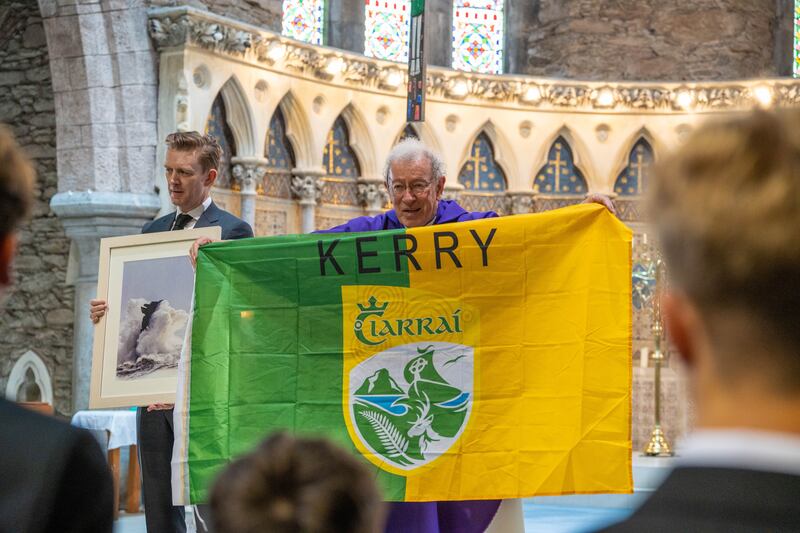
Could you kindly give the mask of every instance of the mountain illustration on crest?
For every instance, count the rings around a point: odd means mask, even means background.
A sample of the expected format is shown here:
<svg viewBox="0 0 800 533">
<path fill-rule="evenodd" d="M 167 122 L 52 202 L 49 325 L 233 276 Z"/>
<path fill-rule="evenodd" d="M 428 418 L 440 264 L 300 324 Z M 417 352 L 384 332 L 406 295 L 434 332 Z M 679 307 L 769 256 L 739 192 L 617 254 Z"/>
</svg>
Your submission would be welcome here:
<svg viewBox="0 0 800 533">
<path fill-rule="evenodd" d="M 397 384 L 386 368 L 381 368 L 364 380 L 361 386 L 355 392 L 356 395 L 401 395 L 405 393 Z"/>
</svg>

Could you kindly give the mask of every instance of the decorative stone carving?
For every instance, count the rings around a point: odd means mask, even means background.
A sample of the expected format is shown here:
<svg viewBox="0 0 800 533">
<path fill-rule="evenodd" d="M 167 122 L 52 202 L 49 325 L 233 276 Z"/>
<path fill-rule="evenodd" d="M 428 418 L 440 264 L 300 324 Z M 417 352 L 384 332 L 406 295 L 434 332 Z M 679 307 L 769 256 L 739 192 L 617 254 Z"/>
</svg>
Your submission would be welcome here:
<svg viewBox="0 0 800 533">
<path fill-rule="evenodd" d="M 512 215 L 521 214 L 530 214 L 533 210 L 533 197 L 532 193 L 509 193 L 508 198 L 508 210 Z"/>
<path fill-rule="evenodd" d="M 359 182 L 357 192 L 359 201 L 369 213 L 378 213 L 383 211 L 385 205 L 389 203 L 389 196 L 383 183 L 379 180 L 368 182 Z"/>
<path fill-rule="evenodd" d="M 240 185 L 240 190 L 242 194 L 256 194 L 257 185 L 261 180 L 267 168 L 259 164 L 251 163 L 237 163 L 233 165 L 232 172 L 234 177 Z"/>
<path fill-rule="evenodd" d="M 459 116 L 451 114 L 446 117 L 445 122 L 445 127 L 448 132 L 454 132 L 456 128 L 459 121 Z"/>
<path fill-rule="evenodd" d="M 451 200 L 458 202 L 463 189 L 463 185 L 455 185 L 445 184 L 444 190 L 442 194 L 442 199 Z"/>
<path fill-rule="evenodd" d="M 735 83 L 713 82 L 692 85 L 691 90 L 681 84 L 617 84 L 613 87 L 599 83 L 576 83 L 519 76 L 500 76 L 458 72 L 430 66 L 427 75 L 427 95 L 457 101 L 469 98 L 493 102 L 507 102 L 524 107 L 576 108 L 593 109 L 598 107 L 619 110 L 686 112 L 690 110 L 750 108 L 753 103 L 753 92 L 748 82 Z M 334 54 L 327 48 L 285 39 L 279 35 L 247 24 L 233 21 L 208 12 L 189 7 L 155 9 L 150 13 L 150 35 L 158 48 L 170 48 L 192 44 L 217 53 L 231 55 L 278 68 L 287 68 L 302 75 L 329 80 L 333 82 L 372 88 L 393 95 L 402 83 L 395 64 L 371 59 L 364 56 L 338 51 Z M 775 105 L 800 105 L 800 81 L 760 80 L 775 95 Z M 336 69 L 329 64 L 331 58 L 337 58 Z"/>
<path fill-rule="evenodd" d="M 196 87 L 200 88 L 204 88 L 208 86 L 210 82 L 211 78 L 210 73 L 208 69 L 205 65 L 201 65 L 194 70 L 192 78 L 194 83 Z"/>
<path fill-rule="evenodd" d="M 600 143 L 604 143 L 608 138 L 610 131 L 610 127 L 606 124 L 599 124 L 595 129 L 596 137 Z"/>
<path fill-rule="evenodd" d="M 291 189 L 294 196 L 299 199 L 301 204 L 310 205 L 316 204 L 322 193 L 323 184 L 319 176 L 311 174 L 306 175 L 297 175 L 292 178 Z"/>
<path fill-rule="evenodd" d="M 532 122 L 525 120 L 527 121 L 522 121 L 519 125 L 519 133 L 521 137 L 526 138 L 530 136 L 533 126 Z"/>
<path fill-rule="evenodd" d="M 175 18 L 166 17 L 156 18 L 151 18 L 149 28 L 151 37 L 159 48 L 178 46 L 185 44 L 187 40 L 188 29 L 190 24 L 189 18 L 186 14 Z"/>
</svg>

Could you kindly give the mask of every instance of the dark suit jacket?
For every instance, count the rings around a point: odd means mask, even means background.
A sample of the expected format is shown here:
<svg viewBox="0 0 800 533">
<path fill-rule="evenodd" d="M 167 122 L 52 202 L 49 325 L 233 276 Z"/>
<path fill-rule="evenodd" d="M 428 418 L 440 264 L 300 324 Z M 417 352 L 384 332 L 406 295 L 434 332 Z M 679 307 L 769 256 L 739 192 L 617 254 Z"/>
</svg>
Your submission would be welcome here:
<svg viewBox="0 0 800 533">
<path fill-rule="evenodd" d="M 0 532 L 111 532 L 113 520 L 113 487 L 109 469 L 97 441 L 87 432 L 71 426 L 54 418 L 35 413 L 0 398 Z"/>
<path fill-rule="evenodd" d="M 198 220 L 194 227 L 197 228 L 217 226 L 221 227 L 223 240 L 228 240 L 254 237 L 253 231 L 249 224 L 228 212 L 221 209 L 212 201 L 208 208 L 206 209 Z M 176 211 L 143 225 L 142 233 L 149 233 L 165 231 L 170 231 L 176 216 Z"/>
<path fill-rule="evenodd" d="M 800 532 L 800 476 L 796 475 L 729 468 L 691 467 L 679 467 L 670 474 L 664 482 L 642 506 L 627 520 L 603 530 L 610 533 L 639 532 L 724 532 L 728 533 L 751 532 Z"/>
</svg>

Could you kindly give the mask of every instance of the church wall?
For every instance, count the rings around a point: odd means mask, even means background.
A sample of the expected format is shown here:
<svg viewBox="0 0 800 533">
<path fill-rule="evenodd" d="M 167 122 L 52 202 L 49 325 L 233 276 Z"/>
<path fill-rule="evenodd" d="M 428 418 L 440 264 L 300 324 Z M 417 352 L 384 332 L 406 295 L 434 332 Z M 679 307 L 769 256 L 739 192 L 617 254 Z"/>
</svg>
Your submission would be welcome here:
<svg viewBox="0 0 800 533">
<path fill-rule="evenodd" d="M 648 0 L 637 2 L 620 2 L 615 0 L 572 1 L 554 0 L 538 0 L 538 17 L 529 25 L 530 34 L 527 40 L 527 62 L 520 71 L 528 74 L 576 79 L 657 80 L 718 80 L 773 76 L 789 73 L 776 63 L 776 54 L 780 63 L 791 56 L 791 43 L 780 54 L 776 53 L 776 27 L 791 11 L 790 3 L 782 0 Z M 785 32 L 787 25 L 784 20 L 781 26 Z M 785 34 L 781 42 L 786 45 Z"/>
<path fill-rule="evenodd" d="M 282 0 L 192 0 L 188 1 L 174 0 L 146 0 L 147 5 L 154 8 L 163 7 L 172 7 L 189 5 L 200 9 L 204 9 L 216 14 L 258 26 L 271 31 L 281 32 Z"/>
<path fill-rule="evenodd" d="M 800 85 L 790 80 L 757 80 L 726 83 L 627 83 L 610 80 L 592 83 L 517 76 L 475 76 L 430 66 L 426 121 L 415 128 L 422 139 L 443 154 L 448 172 L 447 197 L 467 196 L 455 178 L 470 156 L 470 147 L 481 131 L 488 137 L 507 182 L 506 192 L 493 196 L 503 213 L 524 213 L 580 201 L 582 196 L 560 197 L 534 193 L 533 179 L 549 158 L 548 150 L 559 136 L 565 138 L 591 192 L 613 193 L 615 181 L 627 164 L 634 144 L 642 137 L 652 146 L 656 159 L 681 143 L 698 124 L 721 111 L 753 108 L 765 96 L 784 105 L 800 105 Z M 159 120 L 164 132 L 182 124 L 187 128 L 203 129 L 212 101 L 222 91 L 229 108 L 229 124 L 238 134 L 236 157 L 244 161 L 262 159 L 269 122 L 276 109 L 281 108 L 295 154 L 294 176 L 326 181 L 323 156 L 328 133 L 338 116 L 344 118 L 360 169 L 359 185 L 381 185 L 381 164 L 406 125 L 404 83 L 389 83 L 398 65 L 328 48 L 307 46 L 265 32 L 249 37 L 259 44 L 254 49 L 238 53 L 239 36 L 232 32 L 222 42 L 208 46 L 193 39 L 191 31 L 185 34 L 153 33 L 153 39 L 161 53 Z M 632 355 L 635 368 L 632 394 L 633 446 L 637 451 L 646 445 L 653 425 L 653 363 L 641 355 L 644 348 L 653 350 L 650 302 L 634 310 Z M 686 384 L 676 357 L 667 357 L 662 375 L 662 423 L 671 444 L 690 428 L 692 412 L 687 400 Z M 269 197 L 260 189 L 255 200 L 255 229 L 258 236 L 303 231 L 298 199 Z M 324 193 L 312 202 L 315 228 L 329 227 L 370 210 L 362 196 L 337 203 Z M 619 197 L 616 204 L 634 232 L 633 263 L 646 265 L 654 255 L 652 236 L 648 245 L 645 226 L 633 200 Z M 185 17 L 193 32 L 215 23 L 215 18 L 197 13 L 177 12 L 156 17 Z M 235 213 L 240 207 L 237 190 L 214 192 Z M 281 54 L 266 56 L 280 43 Z M 184 104 L 176 106 L 176 93 Z"/>
<path fill-rule="evenodd" d="M 3 22 L 0 50 L 0 122 L 10 126 L 18 141 L 33 162 L 37 172 L 33 217 L 21 226 L 18 255 L 15 262 L 15 287 L 10 290 L 0 315 L 0 390 L 5 391 L 5 386 L 14 363 L 30 349 L 41 357 L 51 377 L 56 411 L 62 414 L 70 413 L 72 380 L 73 288 L 65 283 L 70 243 L 60 223 L 49 207 L 50 200 L 57 191 L 56 150 L 56 128 L 54 112 L 54 99 L 46 39 L 38 6 L 34 0 L 9 4 L 7 17 L 2 16 L 4 9 L 0 9 L 0 18 Z"/>
</svg>

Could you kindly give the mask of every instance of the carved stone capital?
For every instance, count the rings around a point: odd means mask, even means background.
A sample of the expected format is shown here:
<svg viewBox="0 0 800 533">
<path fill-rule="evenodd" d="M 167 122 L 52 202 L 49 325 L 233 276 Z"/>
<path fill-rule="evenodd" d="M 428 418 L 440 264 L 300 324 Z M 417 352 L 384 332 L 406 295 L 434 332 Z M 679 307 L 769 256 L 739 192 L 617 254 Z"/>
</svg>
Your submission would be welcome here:
<svg viewBox="0 0 800 533">
<path fill-rule="evenodd" d="M 508 193 L 508 209 L 510 213 L 514 215 L 519 214 L 530 214 L 533 210 L 533 193 L 523 192 L 516 193 Z"/>
<path fill-rule="evenodd" d="M 299 199 L 301 205 L 314 205 L 319 199 L 322 193 L 322 189 L 323 185 L 320 174 L 314 173 L 302 173 L 292 177 L 291 188 L 292 194 Z"/>
<path fill-rule="evenodd" d="M 389 195 L 384 185 L 383 180 L 359 180 L 357 191 L 359 201 L 370 214 L 384 212 L 384 207 L 390 200 Z"/>
<path fill-rule="evenodd" d="M 266 171 L 266 167 L 258 162 L 246 161 L 233 161 L 232 173 L 234 177 L 240 185 L 241 194 L 246 195 L 255 195 L 259 184 Z"/>
</svg>

